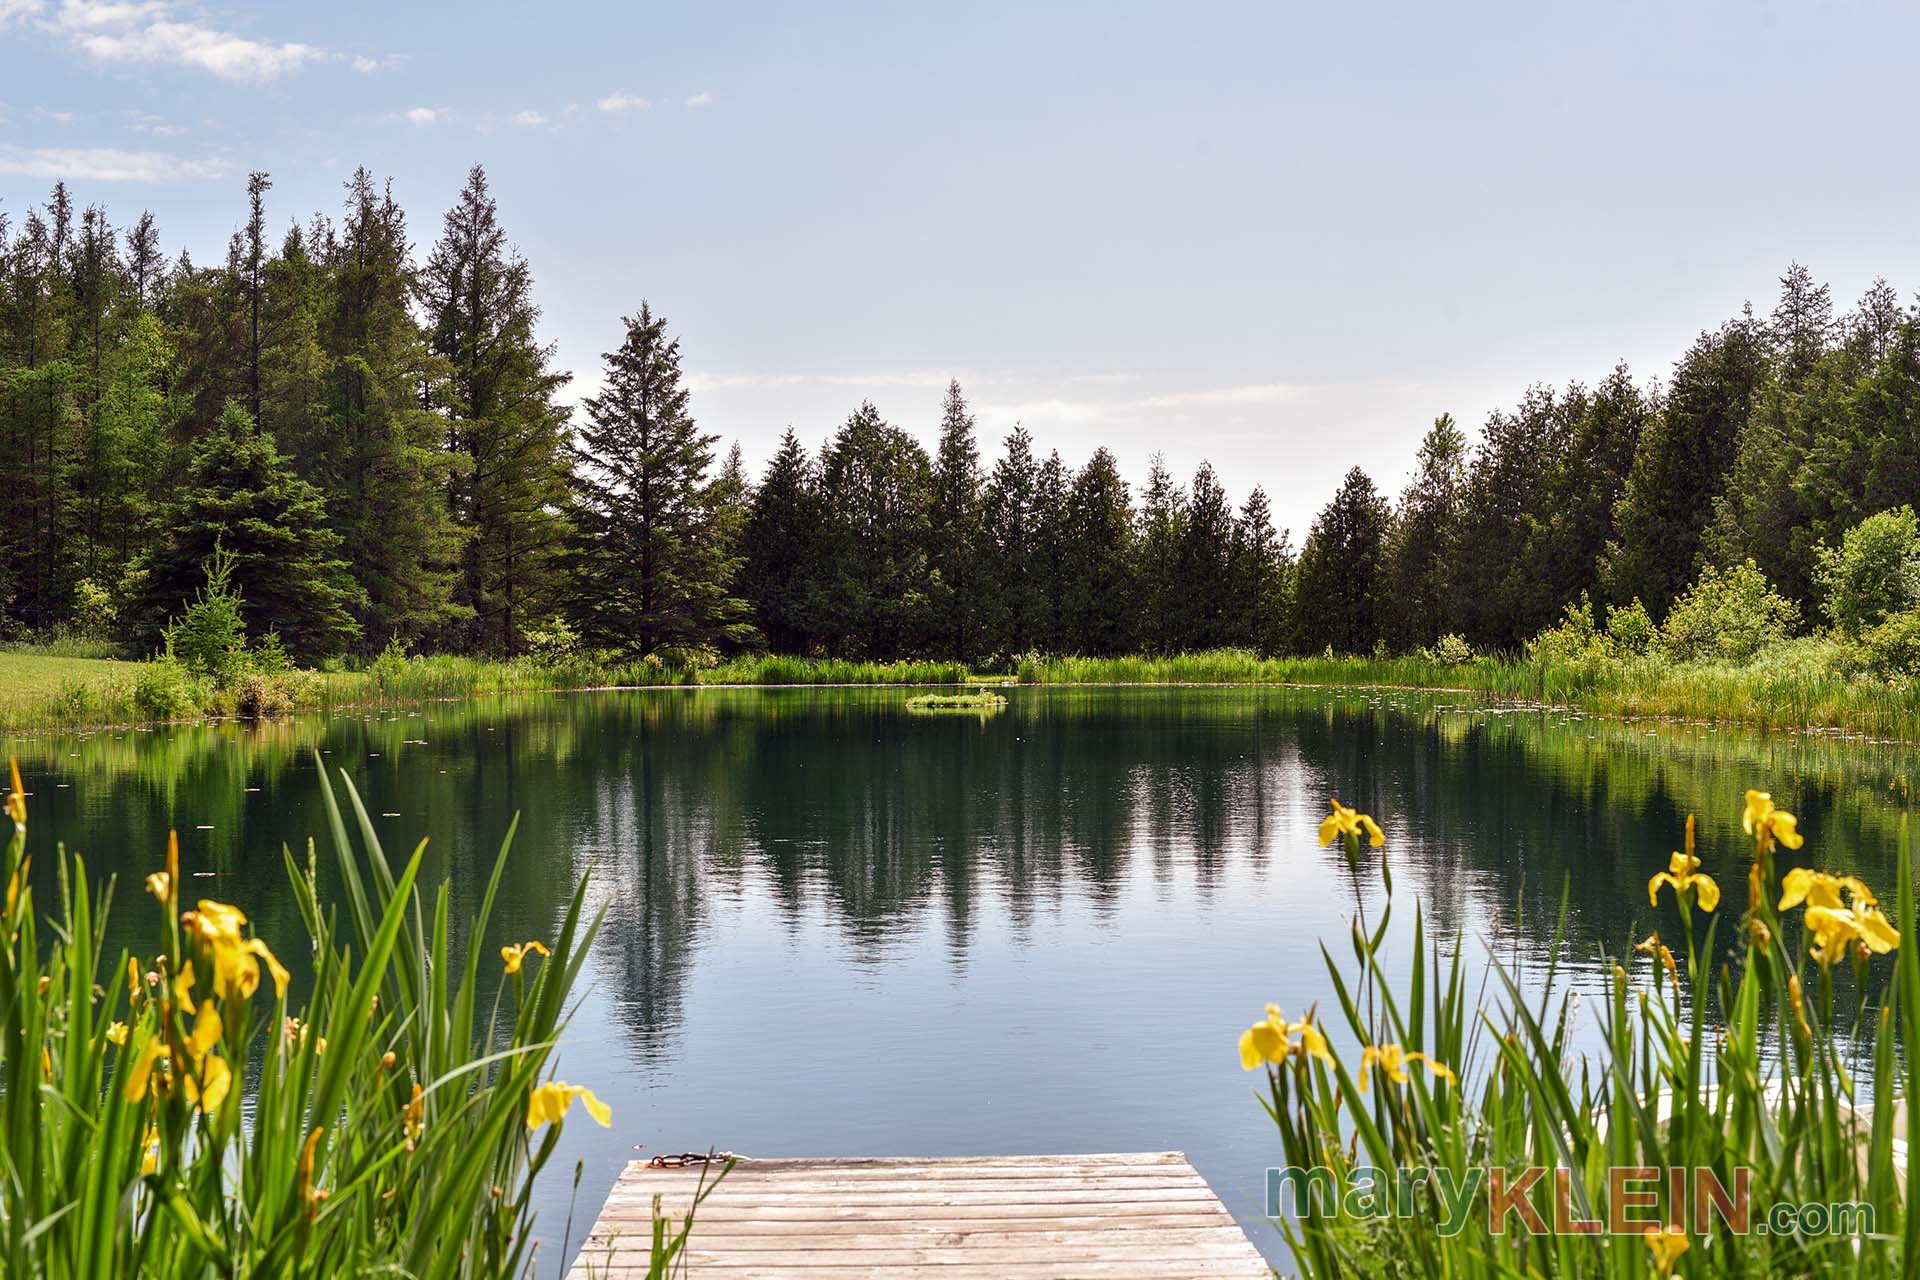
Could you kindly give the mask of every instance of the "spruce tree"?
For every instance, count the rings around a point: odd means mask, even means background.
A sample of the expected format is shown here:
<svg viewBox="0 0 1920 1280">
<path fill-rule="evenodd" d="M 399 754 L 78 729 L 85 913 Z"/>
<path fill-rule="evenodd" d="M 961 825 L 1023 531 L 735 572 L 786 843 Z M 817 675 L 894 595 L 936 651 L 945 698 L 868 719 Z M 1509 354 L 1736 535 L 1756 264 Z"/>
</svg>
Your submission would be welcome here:
<svg viewBox="0 0 1920 1280">
<path fill-rule="evenodd" d="M 1075 476 L 1067 499 L 1066 583 L 1063 592 L 1067 650 L 1092 655 L 1114 655 L 1130 651 L 1136 643 L 1136 585 L 1133 569 L 1134 516 L 1128 487 L 1113 455 L 1100 447 Z"/>
<path fill-rule="evenodd" d="M 619 349 L 606 353 L 603 390 L 582 403 L 588 419 L 577 447 L 577 535 L 570 615 L 584 640 L 593 647 L 632 656 L 650 655 L 665 647 L 714 648 L 746 639 L 745 603 L 727 593 L 733 567 L 722 549 L 708 477 L 718 436 L 700 431 L 688 411 L 689 394 L 681 382 L 679 342 L 668 337 L 665 321 L 644 302 L 638 314 L 625 320 L 626 332 Z"/>
<path fill-rule="evenodd" d="M 1033 457 L 1031 436 L 1019 425 L 1005 438 L 1003 456 L 995 465 L 981 499 L 983 559 L 988 589 L 981 603 L 987 651 L 1009 657 L 1022 654 L 1035 647 L 1041 625 L 1043 583 L 1037 545 L 1036 496 L 1039 469 Z"/>
<path fill-rule="evenodd" d="M 813 460 L 790 427 L 754 492 L 745 523 L 739 588 L 772 652 L 809 655 L 825 643 L 823 585 L 827 536 L 824 506 L 821 502 Z"/>
<path fill-rule="evenodd" d="M 496 652 L 513 653 L 523 649 L 523 630 L 558 604 L 558 558 L 566 539 L 565 505 L 568 489 L 567 413 L 553 398 L 569 377 L 551 369 L 552 349 L 537 340 L 530 268 L 509 246 L 482 168 L 475 165 L 420 278 L 420 295 L 431 331 L 431 349 L 451 366 L 445 389 L 429 402 L 445 416 L 448 448 L 464 457 L 452 483 L 451 510 L 465 538 L 461 577 L 454 598 L 476 618 L 471 640 Z"/>
<path fill-rule="evenodd" d="M 1147 486 L 1143 493 L 1136 553 L 1137 598 L 1141 615 L 1140 642 L 1152 652 L 1167 653 L 1178 651 L 1183 637 L 1179 619 L 1183 589 L 1180 580 L 1180 554 L 1186 518 L 1186 494 L 1175 484 L 1161 454 L 1153 455 Z"/>
<path fill-rule="evenodd" d="M 825 449 L 820 468 L 820 496 L 826 513 L 824 629 L 835 652 L 887 660 L 925 652 L 929 636 L 926 558 L 929 525 L 931 464 L 923 448 L 907 433 L 886 423 L 871 402 L 863 402 Z"/>
<path fill-rule="evenodd" d="M 1383 572 L 1383 589 L 1394 605 L 1381 617 L 1382 634 L 1394 649 L 1404 651 L 1432 643 L 1442 632 L 1457 629 L 1449 615 L 1444 559 L 1458 514 L 1466 477 L 1466 440 L 1450 413 L 1443 413 L 1434 421 L 1418 448 L 1413 476 L 1401 496 L 1389 540 Z"/>
<path fill-rule="evenodd" d="M 1225 646 L 1231 640 L 1234 587 L 1232 568 L 1235 531 L 1234 512 L 1210 463 L 1203 462 L 1197 469 L 1190 488 L 1184 524 L 1180 532 L 1176 562 L 1177 610 L 1174 647 L 1189 651 L 1201 651 Z"/>
<path fill-rule="evenodd" d="M 957 380 L 949 383 L 943 406 L 941 427 L 931 477 L 928 555 L 931 624 L 934 648 L 939 656 L 964 660 L 977 656 L 981 630 L 980 499 L 981 481 L 974 420 Z"/>
<path fill-rule="evenodd" d="M 356 624 L 344 606 L 352 591 L 348 565 L 339 557 L 340 537 L 328 524 L 322 492 L 296 474 L 269 434 L 258 432 L 242 404 L 230 401 L 217 423 L 191 447 L 185 484 L 161 515 L 166 540 L 151 551 L 145 569 L 144 617 L 147 640 L 154 640 L 165 621 L 191 599 L 204 580 L 204 567 L 218 545 L 233 556 L 233 580 L 244 599 L 244 615 L 250 636 L 277 631 L 291 654 L 306 661 L 337 653 L 355 636 Z"/>
<path fill-rule="evenodd" d="M 1241 509 L 1234 530 L 1230 571 L 1231 597 L 1228 603 L 1228 642 L 1249 648 L 1266 657 L 1284 652 L 1287 644 L 1287 600 L 1292 566 L 1284 533 L 1275 534 L 1268 497 L 1260 486 L 1255 486 Z"/>
<path fill-rule="evenodd" d="M 1389 508 L 1366 473 L 1356 466 L 1347 473 L 1338 491 L 1316 518 L 1299 558 L 1290 613 L 1299 648 L 1310 653 L 1329 649 L 1338 654 L 1369 655 L 1379 638 L 1379 615 L 1385 603 L 1380 595 L 1380 571 L 1390 519 Z"/>
<path fill-rule="evenodd" d="M 1697 575 L 1706 524 L 1722 492 L 1741 437 L 1768 372 L 1765 336 L 1750 312 L 1710 333 L 1702 333 L 1679 363 L 1661 410 L 1645 429 L 1614 516 L 1614 530 L 1603 559 L 1600 582 L 1609 602 L 1623 604 L 1637 597 L 1658 618 Z"/>
</svg>

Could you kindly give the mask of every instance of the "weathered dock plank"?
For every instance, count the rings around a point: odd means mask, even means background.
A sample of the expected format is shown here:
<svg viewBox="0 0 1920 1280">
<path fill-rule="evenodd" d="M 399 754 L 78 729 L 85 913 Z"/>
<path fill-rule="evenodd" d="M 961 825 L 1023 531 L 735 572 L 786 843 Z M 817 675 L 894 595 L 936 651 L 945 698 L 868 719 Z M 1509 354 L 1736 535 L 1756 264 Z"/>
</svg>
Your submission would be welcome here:
<svg viewBox="0 0 1920 1280">
<path fill-rule="evenodd" d="M 1159 1280 L 1265 1280 L 1272 1272 L 1212 1191 L 1180 1152 L 937 1159 L 743 1159 L 698 1210 L 688 1247 L 686 1275 L 741 1280 L 1098 1280 L 1151 1275 Z M 570 1273 L 570 1280 L 638 1280 L 647 1273 L 654 1197 L 675 1218 L 686 1213 L 702 1175 L 698 1166 L 662 1170 L 636 1160 L 614 1186 Z"/>
</svg>

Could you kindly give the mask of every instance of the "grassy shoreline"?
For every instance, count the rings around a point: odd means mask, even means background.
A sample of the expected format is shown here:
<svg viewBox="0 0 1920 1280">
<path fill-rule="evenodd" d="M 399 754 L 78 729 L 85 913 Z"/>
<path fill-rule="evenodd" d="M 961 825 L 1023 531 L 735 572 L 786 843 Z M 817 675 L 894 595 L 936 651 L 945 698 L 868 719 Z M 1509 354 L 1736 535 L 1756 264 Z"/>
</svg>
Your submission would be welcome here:
<svg viewBox="0 0 1920 1280">
<path fill-rule="evenodd" d="M 1584 658 L 1569 660 L 1483 656 L 1452 664 L 1426 658 L 1261 657 L 1238 649 L 1169 656 L 1026 658 L 1009 674 L 977 676 L 959 662 L 878 662 L 769 656 L 742 657 L 700 670 L 676 670 L 654 663 L 498 661 L 444 655 L 373 664 L 358 672 L 290 672 L 282 681 L 292 712 L 407 705 L 474 696 L 662 686 L 928 686 L 1010 682 L 1033 685 L 1283 685 L 1459 691 L 1506 703 L 1550 705 L 1610 716 L 1737 723 L 1761 729 L 1848 732 L 1920 741 L 1920 683 L 1841 674 L 1825 641 L 1799 639 L 1769 650 L 1751 663 L 1673 663 L 1656 657 Z M 156 722 L 141 711 L 135 694 L 143 663 L 0 650 L 0 733 L 130 726 Z M 203 690 L 197 712 L 176 719 L 213 719 L 238 713 L 231 694 Z"/>
</svg>

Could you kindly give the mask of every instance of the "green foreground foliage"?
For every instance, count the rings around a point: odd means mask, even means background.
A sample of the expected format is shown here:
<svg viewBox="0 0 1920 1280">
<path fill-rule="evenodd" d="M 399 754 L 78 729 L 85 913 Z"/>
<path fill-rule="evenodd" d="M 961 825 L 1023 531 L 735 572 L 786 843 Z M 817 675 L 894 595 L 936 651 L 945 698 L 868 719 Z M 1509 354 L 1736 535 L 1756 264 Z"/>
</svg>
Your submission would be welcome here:
<svg viewBox="0 0 1920 1280">
<path fill-rule="evenodd" d="M 1321 843 L 1341 842 L 1355 878 L 1378 876 L 1386 904 L 1372 923 L 1359 900 L 1349 930 L 1351 962 L 1322 947 L 1339 1008 L 1290 1020 L 1274 1006 L 1240 1037 L 1242 1066 L 1267 1070 L 1264 1104 L 1291 1166 L 1331 1173 L 1332 1198 L 1303 1196 L 1284 1228 L 1303 1276 L 1549 1277 L 1912 1276 L 1920 1266 L 1920 1188 L 1907 1169 L 1905 1112 L 1920 1092 L 1920 1060 L 1895 1046 L 1920 1044 L 1920 953 L 1910 944 L 1916 922 L 1911 861 L 1903 826 L 1894 919 L 1860 880 L 1798 868 L 1776 876 L 1775 847 L 1801 848 L 1797 823 L 1764 793 L 1748 792 L 1743 824 L 1755 843 L 1748 882 L 1724 895 L 1693 855 L 1694 818 L 1688 817 L 1683 844 L 1647 882 L 1655 930 L 1613 963 L 1596 1007 L 1557 984 L 1558 940 L 1536 974 L 1518 957 L 1489 956 L 1480 977 L 1469 975 L 1464 939 L 1445 952 L 1417 913 L 1406 971 L 1388 974 L 1386 935 L 1394 904 L 1389 842 L 1370 818 L 1334 803 Z M 1700 1170 L 1722 1189 L 1746 1188 L 1749 1217 L 1701 1192 Z M 1822 1209 L 1782 1229 L 1774 1205 Z M 1359 1169 L 1373 1169 L 1360 1199 L 1342 1195 Z M 1598 1039 L 1582 1038 L 1582 1022 L 1597 1022 Z M 1865 1207 L 1842 1223 L 1835 1206 Z M 1524 1170 L 1562 1171 L 1522 1183 Z"/>
<path fill-rule="evenodd" d="M 25 1277 L 396 1274 L 418 1277 L 517 1277 L 531 1272 L 530 1196 L 575 1099 L 605 1125 L 609 1116 L 590 1092 L 550 1079 L 549 1063 L 600 916 L 585 913 L 585 878 L 574 890 L 556 937 L 503 948 L 508 980 L 485 1000 L 480 945 L 514 834 L 509 829 L 458 963 L 434 965 L 457 941 L 445 885 L 431 898 L 415 883 L 425 843 L 393 871 L 350 781 L 345 815 L 325 787 L 334 868 L 347 893 L 343 905 L 319 901 L 317 866 L 285 858 L 308 938 L 279 940 L 291 972 L 231 904 L 184 902 L 175 842 L 144 886 L 158 902 L 149 954 L 108 956 L 101 947 L 115 885 L 91 885 L 79 856 L 57 853 L 59 902 L 43 913 L 30 878 L 26 804 L 16 767 L 6 808 L 12 827 L 0 873 L 6 889 L 0 954 L 0 1273 Z M 688 1229 L 655 1223 L 654 1274 L 664 1275 Z"/>
</svg>

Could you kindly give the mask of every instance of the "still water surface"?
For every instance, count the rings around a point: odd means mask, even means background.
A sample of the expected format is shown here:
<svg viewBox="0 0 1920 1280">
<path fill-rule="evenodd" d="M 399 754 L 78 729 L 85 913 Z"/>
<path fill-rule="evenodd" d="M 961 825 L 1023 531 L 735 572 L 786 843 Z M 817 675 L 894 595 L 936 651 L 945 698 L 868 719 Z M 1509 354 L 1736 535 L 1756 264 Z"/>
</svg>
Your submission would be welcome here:
<svg viewBox="0 0 1920 1280">
<path fill-rule="evenodd" d="M 1355 691 L 1188 689 L 1011 689 L 1009 710 L 991 719 L 907 715 L 902 690 L 663 690 L 469 701 L 408 712 L 305 717 L 288 723 L 14 739 L 32 794 L 34 847 L 62 840 L 123 886 L 113 946 L 143 947 L 148 903 L 131 890 L 158 862 L 168 826 L 179 828 L 190 893 L 236 902 L 284 956 L 301 929 L 279 852 L 325 836 L 313 752 L 354 779 L 396 859 L 430 837 L 424 885 L 451 878 L 456 917 L 471 911 L 510 818 L 522 819 L 489 946 L 552 935 L 576 877 L 592 869 L 592 899 L 608 908 L 558 1070 L 613 1104 L 614 1129 L 602 1132 L 576 1111 L 538 1200 L 545 1275 L 557 1269 L 575 1159 L 583 1161 L 582 1224 L 635 1151 L 731 1150 L 750 1155 L 962 1155 L 1183 1149 L 1276 1263 L 1286 1251 L 1260 1213 L 1264 1170 L 1279 1151 L 1233 1051 L 1236 1033 L 1271 999 L 1290 1012 L 1333 999 L 1319 943 L 1339 944 L 1358 899 L 1375 922 L 1384 904 L 1371 866 L 1358 876 L 1314 838 L 1328 795 L 1362 806 L 1388 829 L 1402 964 L 1416 894 L 1434 931 L 1541 972 L 1564 885 L 1570 932 L 1555 958 L 1578 985 L 1657 921 L 1644 894 L 1692 810 L 1701 813 L 1700 853 L 1737 903 L 1746 867 L 1738 804 L 1747 786 L 1770 787 L 1810 838 L 1800 857 L 1892 889 L 1894 844 L 1915 758 L 1911 748 L 1592 720 L 1559 713 L 1490 709 L 1458 698 Z"/>
</svg>

